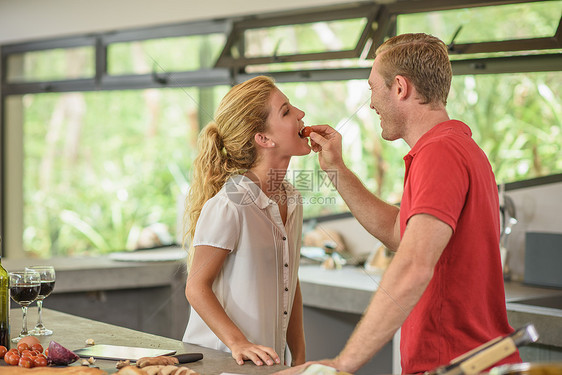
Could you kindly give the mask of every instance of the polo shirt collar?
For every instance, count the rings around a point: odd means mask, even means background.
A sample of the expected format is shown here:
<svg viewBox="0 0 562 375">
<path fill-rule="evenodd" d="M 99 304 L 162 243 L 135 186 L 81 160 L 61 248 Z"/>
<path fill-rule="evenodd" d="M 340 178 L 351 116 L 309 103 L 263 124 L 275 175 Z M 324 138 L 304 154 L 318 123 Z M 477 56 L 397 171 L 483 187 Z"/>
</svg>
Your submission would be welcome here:
<svg viewBox="0 0 562 375">
<path fill-rule="evenodd" d="M 459 134 L 465 134 L 471 137 L 472 135 L 471 129 L 465 124 L 463 122 L 456 120 L 447 120 L 447 121 L 440 123 L 436 125 L 424 134 L 423 134 L 410 151 L 404 158 L 404 160 L 411 159 L 415 156 L 420 149 L 432 139 L 444 134 L 447 132 L 451 132 Z"/>
</svg>

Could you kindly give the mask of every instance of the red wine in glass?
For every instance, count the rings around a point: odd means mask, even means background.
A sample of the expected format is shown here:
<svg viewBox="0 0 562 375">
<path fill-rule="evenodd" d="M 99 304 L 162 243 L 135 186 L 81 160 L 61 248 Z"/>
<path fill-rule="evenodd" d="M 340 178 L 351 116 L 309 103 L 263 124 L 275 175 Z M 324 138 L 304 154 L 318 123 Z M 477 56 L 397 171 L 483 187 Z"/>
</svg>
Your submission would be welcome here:
<svg viewBox="0 0 562 375">
<path fill-rule="evenodd" d="M 17 303 L 22 306 L 22 311 L 23 315 L 22 322 L 22 329 L 19 336 L 15 337 L 10 341 L 17 342 L 22 338 L 29 335 L 27 328 L 27 307 L 38 297 L 41 285 L 41 275 L 36 271 L 27 269 L 23 271 L 11 272 L 9 274 L 9 283 L 11 298 Z"/>
<path fill-rule="evenodd" d="M 41 278 L 41 285 L 39 294 L 37 298 L 38 314 L 38 320 L 36 326 L 29 332 L 33 335 L 38 336 L 44 336 L 51 335 L 53 331 L 45 327 L 42 321 L 42 314 L 43 300 L 49 296 L 54 289 L 56 277 L 54 267 L 49 265 L 40 265 L 36 266 L 33 266 L 25 268 L 31 270 L 38 272 Z"/>
<path fill-rule="evenodd" d="M 23 306 L 29 306 L 38 297 L 41 286 L 34 284 L 18 284 L 20 285 L 10 286 L 10 292 L 11 296 L 14 301 Z"/>
</svg>

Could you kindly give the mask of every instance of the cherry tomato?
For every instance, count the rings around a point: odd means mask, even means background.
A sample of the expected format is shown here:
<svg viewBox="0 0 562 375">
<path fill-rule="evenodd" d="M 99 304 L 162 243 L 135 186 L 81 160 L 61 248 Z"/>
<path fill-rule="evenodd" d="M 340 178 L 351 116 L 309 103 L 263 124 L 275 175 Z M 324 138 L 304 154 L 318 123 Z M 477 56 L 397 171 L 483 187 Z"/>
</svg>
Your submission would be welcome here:
<svg viewBox="0 0 562 375">
<path fill-rule="evenodd" d="M 0 346 L 0 358 L 4 358 L 4 357 L 8 350 L 5 346 Z"/>
<path fill-rule="evenodd" d="M 301 133 L 302 137 L 309 137 L 311 132 L 312 132 L 312 128 L 310 127 L 306 126 L 302 129 Z"/>
<path fill-rule="evenodd" d="M 48 348 L 44 350 L 44 355 L 48 357 L 49 353 L 49 352 Z"/>
<path fill-rule="evenodd" d="M 47 366 L 48 362 L 46 358 L 44 357 L 38 356 L 34 358 L 33 363 L 35 367 L 42 367 Z"/>
<path fill-rule="evenodd" d="M 28 344 L 26 343 L 19 343 L 17 346 L 18 351 L 23 352 L 25 350 L 29 350 L 30 348 Z"/>
<path fill-rule="evenodd" d="M 31 349 L 38 352 L 38 354 L 42 353 L 43 351 L 44 350 L 42 345 L 40 344 L 35 344 L 31 346 Z"/>
<path fill-rule="evenodd" d="M 20 356 L 23 357 L 31 357 L 35 354 L 30 350 L 24 350 L 20 352 Z"/>
<path fill-rule="evenodd" d="M 15 366 L 16 365 L 18 365 L 20 358 L 21 357 L 17 354 L 13 352 L 9 352 L 5 355 L 4 359 L 7 364 Z"/>
<path fill-rule="evenodd" d="M 21 367 L 28 368 L 32 368 L 33 366 L 33 361 L 31 358 L 27 357 L 21 357 L 19 360 L 18 365 Z"/>
</svg>

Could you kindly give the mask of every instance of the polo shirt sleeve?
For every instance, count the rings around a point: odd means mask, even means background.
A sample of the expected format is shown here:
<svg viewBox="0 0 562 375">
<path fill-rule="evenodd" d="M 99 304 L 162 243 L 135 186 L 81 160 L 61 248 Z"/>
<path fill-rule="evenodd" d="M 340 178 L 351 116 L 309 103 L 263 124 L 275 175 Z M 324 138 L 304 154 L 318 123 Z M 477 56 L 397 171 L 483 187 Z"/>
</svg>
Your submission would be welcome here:
<svg viewBox="0 0 562 375">
<path fill-rule="evenodd" d="M 465 203 L 469 185 L 469 181 L 466 160 L 461 151 L 452 144 L 441 140 L 428 144 L 420 150 L 415 157 L 408 177 L 411 190 L 411 207 L 407 220 L 417 214 L 428 214 L 437 218 L 450 226 L 455 231 L 458 220 Z"/>
<path fill-rule="evenodd" d="M 238 212 L 233 202 L 227 198 L 222 196 L 215 196 L 206 202 L 202 209 L 201 213 L 197 222 L 193 240 L 193 246 L 207 245 L 232 251 L 236 248 L 238 242 L 240 227 Z"/>
</svg>

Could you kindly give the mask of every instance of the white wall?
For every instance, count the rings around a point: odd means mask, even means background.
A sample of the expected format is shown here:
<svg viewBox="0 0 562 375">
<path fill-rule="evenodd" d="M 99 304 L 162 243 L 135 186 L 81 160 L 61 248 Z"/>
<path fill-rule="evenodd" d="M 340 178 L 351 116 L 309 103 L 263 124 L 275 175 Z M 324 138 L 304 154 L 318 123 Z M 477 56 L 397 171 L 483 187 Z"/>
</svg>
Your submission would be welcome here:
<svg viewBox="0 0 562 375">
<path fill-rule="evenodd" d="M 229 16 L 248 15 L 345 3 L 345 0 L 291 0 L 275 1 L 253 0 L 146 0 L 0 0 L 0 44 L 94 32 L 99 32 L 153 25 L 220 18 Z"/>
</svg>

